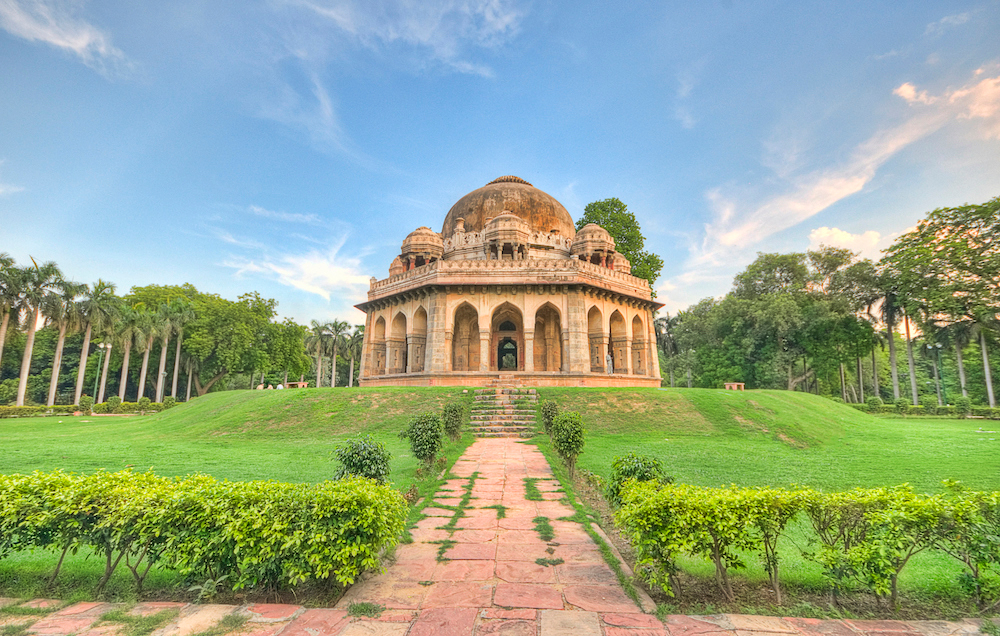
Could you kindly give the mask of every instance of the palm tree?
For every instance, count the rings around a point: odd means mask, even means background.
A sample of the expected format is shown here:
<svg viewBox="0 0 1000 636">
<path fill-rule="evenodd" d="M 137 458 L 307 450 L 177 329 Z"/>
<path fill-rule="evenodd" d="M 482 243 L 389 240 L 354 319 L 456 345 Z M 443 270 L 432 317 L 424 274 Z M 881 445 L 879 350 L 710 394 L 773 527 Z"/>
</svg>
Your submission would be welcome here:
<svg viewBox="0 0 1000 636">
<path fill-rule="evenodd" d="M 85 285 L 82 295 L 86 296 L 80 303 L 81 315 L 86 324 L 83 345 L 81 350 L 79 367 L 74 397 L 74 404 L 78 404 L 82 393 L 91 337 L 94 329 L 102 332 L 106 325 L 113 322 L 118 308 L 118 300 L 115 294 L 116 288 L 114 284 L 99 279 L 88 291 Z"/>
<path fill-rule="evenodd" d="M 108 371 L 109 371 L 112 346 L 115 340 L 115 335 L 117 319 L 104 328 L 100 334 L 103 342 L 106 348 L 104 354 L 98 394 L 96 399 L 98 403 L 104 402 Z M 121 308 L 119 307 L 115 311 L 120 315 Z"/>
<path fill-rule="evenodd" d="M 315 320 L 311 320 L 311 332 L 306 339 L 306 347 L 316 355 L 317 368 L 316 375 L 316 388 L 321 387 L 322 375 L 322 364 L 326 341 L 326 332 L 325 325 Z"/>
<path fill-rule="evenodd" d="M 330 386 L 335 388 L 336 382 L 336 362 L 339 348 L 341 347 L 350 327 L 349 323 L 345 321 L 335 320 L 325 325 L 326 332 L 330 336 L 331 354 L 331 381 Z"/>
<path fill-rule="evenodd" d="M 27 335 L 17 391 L 16 406 L 23 406 L 29 373 L 35 334 L 42 306 L 46 296 L 56 290 L 62 278 L 62 274 L 54 262 L 47 262 L 40 266 L 32 259 L 33 267 L 24 268 L 23 284 L 20 297 L 20 308 L 25 313 Z"/>
<path fill-rule="evenodd" d="M 361 355 L 362 351 L 364 336 L 364 325 L 357 325 L 352 333 L 346 337 L 344 343 L 345 351 L 349 356 L 350 362 L 348 387 L 354 387 L 354 360 Z"/>
<path fill-rule="evenodd" d="M 175 311 L 173 317 L 173 323 L 174 329 L 177 335 L 172 382 L 171 396 L 176 398 L 178 381 L 178 376 L 181 360 L 181 346 L 183 339 L 184 327 L 193 321 L 198 317 L 192 304 L 186 300 L 182 299 L 178 299 L 175 303 Z"/>
<path fill-rule="evenodd" d="M 148 317 L 144 303 L 140 302 L 132 306 L 123 306 L 116 335 L 116 339 L 124 348 L 118 397 L 124 402 L 128 378 L 130 355 L 133 346 L 141 347 L 146 340 Z"/>
<path fill-rule="evenodd" d="M 21 270 L 15 266 L 15 261 L 10 255 L 4 252 L 0 252 L 0 317 L 0 355 L 0 362 L 2 362 L 2 355 L 11 314 L 17 314 L 16 308 L 21 291 Z"/>
<path fill-rule="evenodd" d="M 79 327 L 81 319 L 79 307 L 75 299 L 87 289 L 85 285 L 68 281 L 62 281 L 59 286 L 59 293 L 52 293 L 47 296 L 43 306 L 42 311 L 48 322 L 57 326 L 59 330 L 57 344 L 53 360 L 53 364 L 47 403 L 50 407 L 54 405 L 56 393 L 62 362 L 62 355 L 66 336 L 68 331 L 76 331 Z"/>
<path fill-rule="evenodd" d="M 165 330 L 169 328 L 169 324 L 164 322 L 163 304 L 158 311 L 147 313 L 148 318 L 145 344 L 136 401 L 140 399 L 144 396 L 149 357 L 155 338 Z"/>
</svg>

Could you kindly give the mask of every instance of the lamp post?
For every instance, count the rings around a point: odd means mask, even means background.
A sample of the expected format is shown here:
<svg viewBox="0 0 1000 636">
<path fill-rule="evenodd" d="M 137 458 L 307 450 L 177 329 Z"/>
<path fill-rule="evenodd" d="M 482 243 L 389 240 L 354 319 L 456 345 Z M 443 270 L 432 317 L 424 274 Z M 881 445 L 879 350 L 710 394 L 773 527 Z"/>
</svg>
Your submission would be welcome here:
<svg viewBox="0 0 1000 636">
<path fill-rule="evenodd" d="M 93 395 L 96 401 L 98 383 L 99 377 L 101 374 L 102 362 L 105 349 L 109 346 L 102 342 L 97 345 L 99 349 L 99 353 L 98 362 L 95 374 L 95 378 L 93 391 Z"/>
</svg>

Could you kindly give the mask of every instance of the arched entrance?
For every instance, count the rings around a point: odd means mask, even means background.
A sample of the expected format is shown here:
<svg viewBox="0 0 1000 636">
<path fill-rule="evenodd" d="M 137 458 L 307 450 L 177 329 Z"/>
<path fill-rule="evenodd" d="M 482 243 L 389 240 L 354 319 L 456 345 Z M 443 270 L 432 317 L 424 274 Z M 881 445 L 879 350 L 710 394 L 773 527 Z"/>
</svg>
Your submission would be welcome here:
<svg viewBox="0 0 1000 636">
<path fill-rule="evenodd" d="M 603 324 L 603 317 L 599 308 L 595 306 L 590 309 L 588 316 L 588 330 L 590 350 L 591 368 L 591 372 L 596 373 L 602 373 L 606 372 L 606 361 L 605 361 L 607 342 L 607 336 L 604 331 Z"/>
<path fill-rule="evenodd" d="M 384 375 L 386 370 L 386 343 L 385 339 L 386 325 L 385 319 L 380 316 L 375 323 L 372 336 L 373 375 Z"/>
<path fill-rule="evenodd" d="M 456 310 L 452 343 L 452 371 L 480 371 L 480 336 L 478 323 L 479 319 L 477 311 L 469 303 L 464 303 Z"/>
<path fill-rule="evenodd" d="M 522 353 L 524 349 L 523 342 L 523 322 L 521 312 L 515 307 L 509 303 L 505 303 L 494 311 L 491 323 L 491 370 L 511 372 L 524 370 L 524 362 Z"/>
<path fill-rule="evenodd" d="M 610 325 L 611 345 L 614 369 L 614 373 L 627 373 L 627 340 L 626 325 L 623 315 L 616 309 L 610 317 Z"/>
<path fill-rule="evenodd" d="M 534 365 L 534 370 L 550 372 L 561 370 L 562 362 L 562 335 L 559 311 L 551 304 L 547 303 L 536 312 L 533 341 Z"/>
<path fill-rule="evenodd" d="M 390 337 L 388 343 L 388 357 L 389 355 L 388 370 L 388 374 L 398 374 L 406 372 L 407 364 L 406 329 L 406 318 L 402 312 L 396 314 L 392 322 Z"/>
</svg>

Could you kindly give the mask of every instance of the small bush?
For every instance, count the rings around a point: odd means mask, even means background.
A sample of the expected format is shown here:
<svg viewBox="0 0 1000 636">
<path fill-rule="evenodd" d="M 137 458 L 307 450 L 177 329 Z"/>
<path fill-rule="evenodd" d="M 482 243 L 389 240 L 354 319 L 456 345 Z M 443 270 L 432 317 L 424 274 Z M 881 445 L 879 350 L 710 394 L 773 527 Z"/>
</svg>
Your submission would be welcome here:
<svg viewBox="0 0 1000 636">
<path fill-rule="evenodd" d="M 368 433 L 349 440 L 346 444 L 335 449 L 334 453 L 341 466 L 335 475 L 335 479 L 341 479 L 347 476 L 355 475 L 372 479 L 380 483 L 387 483 L 390 472 L 389 464 L 391 456 L 382 443 L 377 441 Z"/>
<path fill-rule="evenodd" d="M 406 428 L 399 433 L 399 438 L 409 440 L 411 450 L 417 459 L 426 464 L 432 464 L 435 457 L 443 445 L 443 427 L 441 419 L 438 415 L 431 413 L 424 413 L 415 417 Z"/>
<path fill-rule="evenodd" d="M 936 396 L 932 395 L 924 395 L 919 398 L 920 407 L 922 405 L 924 414 L 929 415 L 937 415 L 938 403 Z"/>
<path fill-rule="evenodd" d="M 845 402 L 842 397 L 837 396 L 831 398 L 832 401 L 839 404 L 844 404 Z"/>
<path fill-rule="evenodd" d="M 955 399 L 955 406 L 958 413 L 961 417 L 967 417 L 972 414 L 972 406 L 971 399 L 965 396 Z"/>
<path fill-rule="evenodd" d="M 172 396 L 166 396 L 163 400 L 162 405 L 164 410 L 174 407 L 176 404 L 176 398 Z"/>
<path fill-rule="evenodd" d="M 83 415 L 88 415 L 92 414 L 93 410 L 94 400 L 91 396 L 84 395 L 80 397 L 79 403 L 80 409 Z"/>
<path fill-rule="evenodd" d="M 442 417 L 445 433 L 453 440 L 459 439 L 461 435 L 461 429 L 464 418 L 465 410 L 464 405 L 459 402 L 450 402 L 444 406 L 442 413 Z"/>
<path fill-rule="evenodd" d="M 100 403 L 93 405 L 92 410 L 93 414 L 107 414 L 111 412 L 110 406 L 106 403 Z"/>
<path fill-rule="evenodd" d="M 545 433 L 551 435 L 551 431 L 554 420 L 559 413 L 559 408 L 557 403 L 552 400 L 544 400 L 541 405 L 541 414 Z"/>
<path fill-rule="evenodd" d="M 118 413 L 118 410 L 122 402 L 121 398 L 115 395 L 113 395 L 107 398 L 106 402 L 109 413 Z"/>
<path fill-rule="evenodd" d="M 875 413 L 879 411 L 879 407 L 883 406 L 883 402 L 881 398 L 877 396 L 869 396 L 865 402 L 868 408 L 869 412 Z"/>
<path fill-rule="evenodd" d="M 144 396 L 138 399 L 137 406 L 138 409 L 141 415 L 150 409 L 151 402 L 150 398 Z"/>
<path fill-rule="evenodd" d="M 910 402 L 905 398 L 899 398 L 894 401 L 895 412 L 900 415 L 905 415 L 910 407 Z"/>
<path fill-rule="evenodd" d="M 612 471 L 606 487 L 606 496 L 609 502 L 616 508 L 621 505 L 620 491 L 623 484 L 630 479 L 642 482 L 649 481 L 656 481 L 662 483 L 671 483 L 673 479 L 665 474 L 662 463 L 658 459 L 648 456 L 630 452 L 623 456 L 616 456 L 612 462 Z"/>
<path fill-rule="evenodd" d="M 554 447 L 565 463 L 571 475 L 573 475 L 577 458 L 583 451 L 585 443 L 585 431 L 582 416 L 576 412 L 562 412 L 555 418 L 552 427 L 552 439 Z"/>
</svg>

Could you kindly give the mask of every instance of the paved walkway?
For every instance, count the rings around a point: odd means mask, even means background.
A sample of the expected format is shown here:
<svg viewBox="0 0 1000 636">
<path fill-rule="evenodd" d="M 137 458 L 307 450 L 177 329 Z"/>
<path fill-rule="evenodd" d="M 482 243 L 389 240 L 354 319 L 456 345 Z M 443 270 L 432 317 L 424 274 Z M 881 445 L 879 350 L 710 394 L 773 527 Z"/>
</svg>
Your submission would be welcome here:
<svg viewBox="0 0 1000 636">
<path fill-rule="evenodd" d="M 579 523 L 563 519 L 574 515 L 543 456 L 535 447 L 510 438 L 477 439 L 451 470 L 457 478 L 446 483 L 425 511 L 428 516 L 412 532 L 413 542 L 397 547 L 395 562 L 383 573 L 366 576 L 356 583 L 333 609 L 308 609 L 292 605 L 193 605 L 178 603 L 140 603 L 131 610 L 135 615 L 145 615 L 176 608 L 179 617 L 151 636 L 199 636 L 232 614 L 247 620 L 237 631 L 241 636 L 868 636 L 969 636 L 979 633 L 980 622 L 824 620 L 733 615 L 668 617 L 664 623 L 643 612 L 626 596 L 593 541 Z M 41 636 L 116 636 L 123 627 L 118 624 L 98 624 L 99 617 L 117 606 L 104 603 L 77 603 L 42 617 L 0 612 L 0 627 L 31 624 L 26 631 Z M 376 618 L 350 617 L 350 607 L 359 603 L 370 603 L 387 608 Z M 41 599 L 21 604 L 21 608 L 61 608 L 62 602 Z M 526 479 L 541 492 L 541 500 L 526 499 Z M 0 607 L 17 603 L 11 599 L 0 599 Z M 540 532 L 548 529 L 553 536 L 542 539 Z"/>
</svg>

